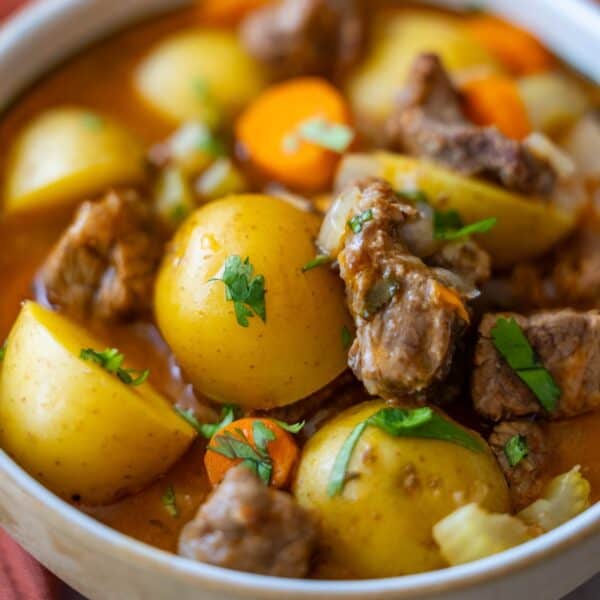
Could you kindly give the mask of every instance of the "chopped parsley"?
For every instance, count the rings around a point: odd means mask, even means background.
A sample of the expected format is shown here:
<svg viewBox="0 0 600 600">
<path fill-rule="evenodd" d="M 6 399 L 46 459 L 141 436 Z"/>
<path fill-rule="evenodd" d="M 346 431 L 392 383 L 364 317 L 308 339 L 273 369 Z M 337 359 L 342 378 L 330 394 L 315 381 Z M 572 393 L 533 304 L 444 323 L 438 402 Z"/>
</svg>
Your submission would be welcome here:
<svg viewBox="0 0 600 600">
<path fill-rule="evenodd" d="M 409 409 L 393 408 L 382 408 L 365 420 L 357 424 L 342 445 L 336 457 L 331 473 L 327 489 L 328 495 L 333 496 L 341 494 L 347 479 L 347 470 L 354 449 L 359 439 L 368 426 L 376 427 L 388 434 L 395 437 L 405 437 L 435 439 L 456 444 L 475 452 L 482 452 L 484 448 L 478 438 L 461 427 L 443 417 L 428 407 Z"/>
<path fill-rule="evenodd" d="M 365 295 L 365 300 L 363 308 L 361 312 L 361 317 L 365 319 L 370 319 L 389 303 L 399 289 L 399 284 L 395 280 L 387 278 L 382 278 L 375 282 Z"/>
<path fill-rule="evenodd" d="M 517 466 L 529 453 L 529 447 L 526 439 L 523 435 L 517 434 L 509 439 L 504 446 L 504 453 L 511 467 Z"/>
<path fill-rule="evenodd" d="M 173 222 L 178 223 L 185 219 L 189 212 L 188 208 L 183 204 L 175 204 L 170 212 L 170 217 Z"/>
<path fill-rule="evenodd" d="M 314 258 L 307 262 L 302 268 L 303 273 L 318 267 L 328 264 L 332 262 L 332 258 L 328 255 L 323 254 L 319 254 Z"/>
<path fill-rule="evenodd" d="M 492 340 L 495 347 L 508 364 L 535 395 L 542 407 L 548 412 L 552 412 L 556 409 L 558 400 L 561 394 L 561 390 L 554 380 L 550 372 L 543 366 L 517 322 L 512 318 L 499 318 L 491 331 Z"/>
<path fill-rule="evenodd" d="M 176 406 L 175 411 L 204 438 L 209 439 L 213 437 L 219 430 L 233 422 L 238 408 L 236 405 L 228 404 L 222 407 L 220 419 L 217 423 L 210 423 L 204 424 L 199 422 L 191 409 L 185 410 Z"/>
<path fill-rule="evenodd" d="M 261 420 L 256 420 L 253 425 L 254 446 L 250 443 L 242 429 L 236 429 L 234 433 L 227 431 L 222 434 L 217 434 L 207 449 L 231 460 L 241 459 L 240 464 L 255 473 L 267 486 L 270 482 L 273 470 L 273 465 L 271 457 L 268 451 L 268 443 L 276 439 L 276 435 Z"/>
<path fill-rule="evenodd" d="M 146 381 L 150 373 L 149 369 L 142 370 L 134 369 L 123 369 L 124 355 L 115 348 L 108 348 L 103 351 L 99 351 L 88 348 L 80 350 L 80 357 L 82 360 L 94 362 L 98 364 L 108 372 L 117 376 L 124 384 L 135 386 L 142 384 Z"/>
<path fill-rule="evenodd" d="M 341 334 L 342 344 L 345 350 L 349 349 L 353 342 L 353 338 L 352 334 L 346 325 L 345 324 L 342 328 Z"/>
<path fill-rule="evenodd" d="M 286 431 L 290 433 L 295 434 L 299 433 L 303 428 L 305 424 L 305 421 L 301 421 L 293 424 L 289 424 L 283 421 L 275 419 L 269 419 L 276 424 L 281 428 Z"/>
<path fill-rule="evenodd" d="M 6 345 L 4 345 L 0 347 L 0 360 L 1 362 L 4 358 L 6 351 Z"/>
<path fill-rule="evenodd" d="M 169 515 L 174 518 L 179 518 L 179 510 L 177 506 L 175 492 L 173 486 L 169 485 L 166 489 L 164 493 L 161 498 L 162 503 Z"/>
<path fill-rule="evenodd" d="M 235 314 L 238 324 L 244 327 L 249 327 L 248 319 L 256 315 L 264 322 L 266 321 L 265 288 L 264 275 L 253 275 L 254 267 L 250 264 L 248 256 L 243 262 L 239 255 L 231 255 L 225 260 L 222 278 L 214 278 L 208 281 L 222 281 L 226 288 L 226 300 L 233 302 Z"/>
<path fill-rule="evenodd" d="M 306 120 L 299 124 L 296 130 L 284 137 L 282 144 L 284 151 L 288 153 L 293 153 L 297 151 L 299 146 L 300 141 L 309 142 L 326 149 L 340 154 L 346 151 L 354 138 L 354 133 L 352 129 L 346 125 L 332 122 L 320 116 L 317 116 Z"/>
<path fill-rule="evenodd" d="M 361 232 L 364 224 L 369 221 L 373 220 L 373 213 L 372 209 L 367 209 L 361 213 L 352 217 L 352 218 L 348 220 L 347 225 L 351 229 L 353 233 L 357 234 Z"/>
<path fill-rule="evenodd" d="M 447 211 L 441 211 L 435 210 L 433 219 L 434 239 L 450 241 L 462 238 L 475 233 L 483 233 L 489 231 L 496 225 L 497 219 L 494 217 L 487 218 L 465 226 L 458 212 L 453 210 Z"/>
</svg>

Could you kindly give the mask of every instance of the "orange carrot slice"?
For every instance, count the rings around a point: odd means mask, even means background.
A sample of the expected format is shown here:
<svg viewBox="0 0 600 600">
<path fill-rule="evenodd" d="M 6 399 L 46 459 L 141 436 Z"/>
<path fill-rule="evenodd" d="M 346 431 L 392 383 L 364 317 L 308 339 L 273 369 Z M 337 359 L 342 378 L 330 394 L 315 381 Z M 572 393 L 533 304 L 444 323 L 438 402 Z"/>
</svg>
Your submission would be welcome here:
<svg viewBox="0 0 600 600">
<path fill-rule="evenodd" d="M 349 113 L 345 100 L 336 88 L 323 79 L 315 78 L 298 78 L 271 87 L 261 94 L 240 117 L 236 125 L 237 138 L 248 159 L 263 175 L 296 189 L 304 191 L 316 191 L 324 189 L 330 184 L 340 156 L 352 140 L 352 131 L 349 127 Z"/>
<path fill-rule="evenodd" d="M 548 50 L 533 36 L 528 32 L 493 16 L 483 15 L 474 17 L 466 21 L 465 27 L 472 36 L 511 71 L 515 74 L 520 75 L 529 74 L 546 70 L 553 65 L 554 59 Z"/>
<path fill-rule="evenodd" d="M 264 476 L 263 480 L 278 488 L 284 487 L 289 481 L 299 456 L 299 448 L 291 435 L 271 419 L 244 418 L 235 421 L 219 430 L 210 441 L 205 455 L 204 462 L 210 482 L 214 485 L 220 483 L 229 469 L 243 462 L 244 458 L 232 455 L 240 453 L 251 457 L 254 453 L 255 459 L 249 461 L 253 464 L 252 468 L 258 470 L 258 476 L 269 472 L 270 476 Z M 266 440 L 263 435 L 263 444 L 256 444 L 255 437 L 257 430 L 257 425 L 268 430 Z M 242 452 L 235 452 L 238 447 Z M 256 459 L 263 457 L 262 461 Z"/>
<path fill-rule="evenodd" d="M 531 126 L 526 107 L 521 97 L 514 81 L 507 77 L 492 75 L 487 77 L 466 82 L 461 88 L 465 103 L 465 110 L 470 119 L 480 125 L 494 125 L 508 137 L 519 140 L 531 133 Z"/>
</svg>

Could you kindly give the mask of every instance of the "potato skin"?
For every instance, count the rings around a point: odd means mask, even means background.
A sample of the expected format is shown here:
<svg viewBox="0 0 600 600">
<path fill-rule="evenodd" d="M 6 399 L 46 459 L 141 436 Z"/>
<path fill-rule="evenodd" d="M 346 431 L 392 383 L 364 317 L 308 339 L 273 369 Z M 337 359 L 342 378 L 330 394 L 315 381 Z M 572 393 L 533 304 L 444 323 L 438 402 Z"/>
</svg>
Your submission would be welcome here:
<svg viewBox="0 0 600 600">
<path fill-rule="evenodd" d="M 197 28 L 178 33 L 166 39 L 156 46 L 140 65 L 135 76 L 135 86 L 141 97 L 167 120 L 176 123 L 191 120 L 200 120 L 211 128 L 220 125 L 224 119 L 232 116 L 254 97 L 264 85 L 265 77 L 261 67 L 243 49 L 235 33 L 222 30 Z"/>
<path fill-rule="evenodd" d="M 64 317 L 48 310 L 33 302 L 26 302 L 8 338 L 0 383 L 0 446 L 33 476 L 54 492 L 67 499 L 79 498 L 85 504 L 103 504 L 137 491 L 168 470 L 187 448 L 195 436 L 194 430 L 174 412 L 169 403 L 147 383 L 136 387 L 128 386 L 96 364 L 79 359 L 81 348 L 104 349 L 103 345 Z"/>
<path fill-rule="evenodd" d="M 344 370 L 347 356 L 342 341 L 342 326 L 351 327 L 351 321 L 345 305 L 341 280 L 325 265 L 302 274 L 301 267 L 316 255 L 314 243 L 320 223 L 318 216 L 300 210 L 279 199 L 258 195 L 237 195 L 207 204 L 196 211 L 180 228 L 164 260 L 158 276 L 155 295 L 155 310 L 159 328 L 181 365 L 187 377 L 201 393 L 218 402 L 231 402 L 250 408 L 267 408 L 288 404 L 320 389 Z M 255 273 L 265 276 L 266 323 L 254 316 L 244 328 L 236 321 L 233 302 L 226 300 L 224 283 L 210 279 L 221 276 L 224 263 L 231 254 L 249 258 Z"/>
<path fill-rule="evenodd" d="M 143 146 L 131 133 L 112 120 L 82 108 L 62 107 L 45 111 L 32 121 L 20 135 L 11 151 L 8 164 L 3 202 L 6 213 L 26 209 L 45 208 L 59 204 L 68 204 L 104 190 L 107 186 L 142 182 L 146 176 Z"/>
<path fill-rule="evenodd" d="M 326 492 L 332 466 L 341 446 L 355 425 L 387 405 L 382 401 L 370 401 L 347 410 L 331 421 L 310 438 L 304 449 L 293 490 L 299 503 L 320 518 L 324 571 L 346 569 L 349 575 L 360 578 L 396 576 L 440 568 L 446 565 L 432 537 L 432 526 L 462 504 L 475 501 L 491 511 L 506 512 L 510 509 L 508 490 L 503 476 L 490 450 L 479 454 L 452 443 L 430 439 L 396 438 L 371 426 L 366 429 L 354 450 L 348 472 L 356 476 L 347 482 L 341 495 L 330 498 Z"/>
</svg>

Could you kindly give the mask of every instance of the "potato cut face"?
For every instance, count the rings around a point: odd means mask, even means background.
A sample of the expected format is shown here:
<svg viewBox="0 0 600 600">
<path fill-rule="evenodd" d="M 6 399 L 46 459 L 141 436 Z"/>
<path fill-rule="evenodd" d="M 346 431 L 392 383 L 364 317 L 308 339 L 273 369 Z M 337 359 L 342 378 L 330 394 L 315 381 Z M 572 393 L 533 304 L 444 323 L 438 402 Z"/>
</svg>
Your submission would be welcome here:
<svg viewBox="0 0 600 600">
<path fill-rule="evenodd" d="M 103 345 L 64 317 L 48 310 L 33 302 L 26 302 L 7 341 L 0 383 L 0 446 L 28 471 L 53 491 L 65 498 L 79 500 L 87 504 L 103 504 L 138 490 L 166 471 L 185 451 L 195 436 L 194 430 L 175 413 L 167 400 L 146 383 L 136 387 L 126 385 L 98 364 L 83 360 L 78 356 L 83 348 L 104 349 Z"/>
</svg>

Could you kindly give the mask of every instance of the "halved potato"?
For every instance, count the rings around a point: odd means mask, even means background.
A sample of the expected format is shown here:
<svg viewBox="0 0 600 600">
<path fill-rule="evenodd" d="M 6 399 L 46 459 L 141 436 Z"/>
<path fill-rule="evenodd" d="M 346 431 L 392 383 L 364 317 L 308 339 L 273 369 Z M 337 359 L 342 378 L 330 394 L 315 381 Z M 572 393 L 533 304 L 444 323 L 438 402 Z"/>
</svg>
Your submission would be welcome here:
<svg viewBox="0 0 600 600">
<path fill-rule="evenodd" d="M 112 120 L 83 108 L 63 107 L 46 111 L 33 120 L 20 135 L 11 151 L 4 190 L 4 208 L 6 212 L 64 204 L 101 191 L 111 185 L 141 182 L 145 176 L 144 148 L 133 135 Z"/>
<path fill-rule="evenodd" d="M 454 17 L 416 10 L 387 10 L 378 15 L 373 24 L 373 44 L 362 62 L 350 77 L 347 89 L 354 111 L 362 118 L 376 125 L 381 124 L 391 113 L 396 96 L 403 86 L 413 61 L 421 52 L 433 52 L 438 54 L 449 71 L 454 74 L 469 72 L 490 73 L 501 72 L 502 68 L 491 55 L 460 27 L 460 21 Z"/>
<path fill-rule="evenodd" d="M 261 67 L 245 52 L 234 33 L 215 29 L 195 29 L 173 35 L 159 44 L 141 64 L 135 76 L 135 85 L 142 98 L 165 118 L 174 122 L 196 119 L 211 127 L 217 126 L 224 118 L 231 117 L 259 92 L 265 80 Z"/>
<path fill-rule="evenodd" d="M 466 224 L 492 217 L 497 217 L 497 223 L 489 232 L 475 236 L 482 246 L 490 252 L 496 266 L 507 266 L 542 254 L 573 229 L 576 219 L 576 215 L 539 200 L 524 197 L 487 182 L 463 176 L 445 168 L 426 161 L 402 155 L 381 152 L 370 155 L 350 155 L 345 158 L 338 173 L 338 181 L 350 180 L 354 167 L 352 161 L 356 161 L 358 172 L 362 175 L 368 174 L 383 177 L 396 189 L 420 189 L 427 195 L 431 204 L 440 210 L 456 210 Z"/>
<path fill-rule="evenodd" d="M 194 430 L 173 411 L 168 401 L 146 383 L 136 387 L 127 385 L 95 363 L 82 360 L 79 355 L 82 348 L 104 349 L 103 345 L 63 316 L 48 310 L 33 302 L 26 302 L 7 341 L 0 385 L 0 446 L 31 474 L 56 493 L 68 499 L 76 498 L 87 504 L 106 503 L 138 490 L 166 471 L 185 451 L 195 436 Z"/>
</svg>

